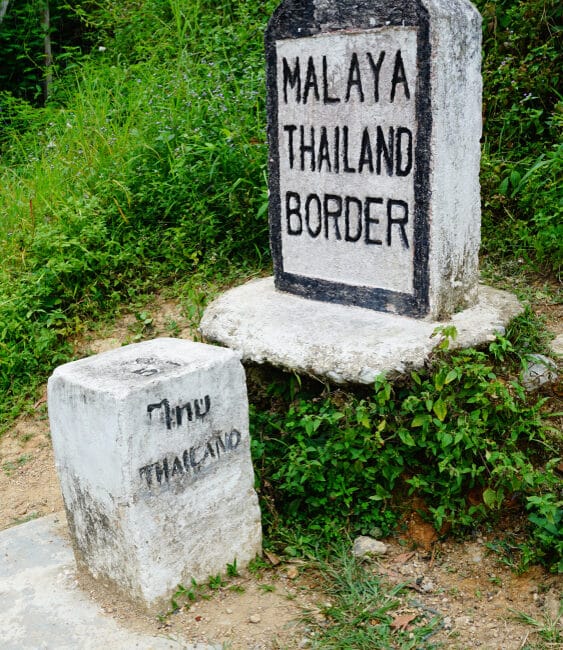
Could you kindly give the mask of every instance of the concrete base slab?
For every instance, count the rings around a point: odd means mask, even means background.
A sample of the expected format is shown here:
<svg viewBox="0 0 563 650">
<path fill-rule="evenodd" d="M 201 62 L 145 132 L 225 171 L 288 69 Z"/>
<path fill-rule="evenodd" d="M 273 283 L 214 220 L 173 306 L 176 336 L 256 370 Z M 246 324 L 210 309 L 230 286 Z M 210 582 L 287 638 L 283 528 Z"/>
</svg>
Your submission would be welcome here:
<svg viewBox="0 0 563 650">
<path fill-rule="evenodd" d="M 124 650 L 219 650 L 221 646 L 188 645 L 183 641 L 134 633 L 120 627 L 78 588 L 75 577 L 76 569 L 70 543 L 65 536 L 66 520 L 63 513 L 32 521 L 0 532 L 0 647 L 4 650 L 99 650 L 103 648 L 117 648 Z"/>
<path fill-rule="evenodd" d="M 451 347 L 462 348 L 480 345 L 492 340 L 497 332 L 504 333 L 507 323 L 524 309 L 513 294 L 480 285 L 477 305 L 455 315 L 447 322 L 416 319 L 361 308 L 308 300 L 295 295 L 275 290 L 272 277 L 253 281 L 227 292 L 214 301 L 205 311 L 200 326 L 200 331 L 207 341 L 221 344 L 241 352 L 243 360 L 274 366 L 327 379 L 336 383 L 370 384 L 382 373 L 391 379 L 422 366 L 441 339 L 433 334 L 438 326 L 454 325 L 459 335 Z"/>
</svg>

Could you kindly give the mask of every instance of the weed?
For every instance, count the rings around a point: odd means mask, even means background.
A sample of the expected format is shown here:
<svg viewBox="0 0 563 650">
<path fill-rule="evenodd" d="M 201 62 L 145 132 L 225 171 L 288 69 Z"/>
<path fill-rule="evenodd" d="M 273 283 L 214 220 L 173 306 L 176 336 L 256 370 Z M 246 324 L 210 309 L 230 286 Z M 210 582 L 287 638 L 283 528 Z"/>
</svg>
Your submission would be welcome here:
<svg viewBox="0 0 563 650">
<path fill-rule="evenodd" d="M 146 311 L 142 311 L 134 314 L 136 321 L 131 328 L 133 332 L 132 342 L 138 342 L 145 338 L 150 336 L 154 329 L 153 320 L 152 316 Z"/>
<path fill-rule="evenodd" d="M 172 337 L 178 337 L 180 333 L 180 327 L 176 320 L 171 319 L 166 322 L 166 328 L 168 332 L 168 334 Z"/>
<path fill-rule="evenodd" d="M 10 461 L 6 462 L 2 465 L 2 469 L 7 476 L 11 477 L 14 472 L 32 459 L 31 455 L 27 454 L 23 454 L 14 461 Z"/>
<path fill-rule="evenodd" d="M 525 545 L 529 553 L 533 552 L 533 556 L 540 559 L 551 568 L 554 572 L 563 573 L 563 499 L 556 497 L 554 492 L 527 496 L 527 509 L 530 513 L 528 517 L 531 527 L 531 541 Z"/>
<path fill-rule="evenodd" d="M 180 584 L 178 586 L 174 594 L 171 599 L 171 603 L 172 611 L 176 611 L 182 607 L 189 608 L 190 604 L 196 601 L 201 592 L 201 588 L 196 581 L 192 579 L 190 588 L 187 588 Z"/>
<path fill-rule="evenodd" d="M 259 578 L 262 574 L 264 570 L 269 568 L 268 563 L 261 558 L 262 557 L 257 556 L 249 562 L 248 567 L 248 571 L 254 576 Z"/>
<path fill-rule="evenodd" d="M 558 611 L 553 618 L 548 614 L 544 614 L 541 620 L 537 619 L 530 615 L 524 612 L 511 609 L 510 611 L 514 614 L 516 619 L 520 622 L 534 627 L 538 636 L 543 640 L 551 644 L 556 644 L 563 643 L 563 632 L 560 623 L 563 617 L 563 599 L 560 599 Z"/>
<path fill-rule="evenodd" d="M 225 586 L 225 582 L 223 581 L 222 576 L 219 574 L 215 576 L 210 576 L 208 579 L 208 583 L 207 583 L 210 589 L 216 590 L 221 588 Z"/>
<path fill-rule="evenodd" d="M 390 587 L 343 551 L 331 559 L 330 563 L 320 562 L 318 566 L 332 603 L 323 609 L 325 621 L 321 624 L 317 617 L 306 617 L 307 624 L 316 628 L 317 636 L 310 647 L 320 650 L 332 648 L 354 648 L 358 650 L 378 648 L 391 648 L 412 649 L 420 647 L 431 648 L 430 638 L 441 626 L 440 616 L 431 615 L 415 603 L 410 604 L 414 613 L 403 627 L 397 624 L 397 618 L 393 616 L 402 605 L 403 585 Z"/>
<path fill-rule="evenodd" d="M 258 585 L 258 587 L 262 592 L 266 593 L 270 593 L 275 592 L 276 589 L 275 586 L 267 584 L 262 584 Z"/>
<path fill-rule="evenodd" d="M 237 562 L 236 557 L 233 562 L 234 563 L 228 563 L 227 566 L 227 575 L 229 578 L 238 577 L 240 576 L 237 566 Z"/>
</svg>

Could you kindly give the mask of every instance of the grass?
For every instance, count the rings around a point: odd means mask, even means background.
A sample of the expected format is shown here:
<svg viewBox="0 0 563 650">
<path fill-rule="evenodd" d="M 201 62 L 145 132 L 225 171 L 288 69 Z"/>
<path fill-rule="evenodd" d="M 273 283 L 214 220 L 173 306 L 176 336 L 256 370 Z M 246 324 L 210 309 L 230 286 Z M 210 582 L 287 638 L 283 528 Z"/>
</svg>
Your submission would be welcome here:
<svg viewBox="0 0 563 650">
<path fill-rule="evenodd" d="M 539 648 L 558 647 L 563 643 L 563 626 L 560 624 L 563 619 L 563 597 L 559 602 L 559 607 L 557 612 L 552 616 L 546 612 L 541 619 L 536 618 L 522 611 L 512 610 L 516 620 L 535 629 L 534 634 L 540 641 Z M 524 648 L 533 648 L 529 644 Z"/>
<path fill-rule="evenodd" d="M 406 600 L 406 587 L 402 585 L 391 586 L 378 577 L 369 566 L 358 562 L 343 548 L 330 562 L 321 562 L 316 566 L 330 601 L 322 610 L 323 618 L 316 616 L 305 617 L 306 622 L 315 632 L 311 647 L 317 650 L 325 650 L 341 648 L 353 648 L 357 650 L 367 650 L 393 648 L 404 650 L 423 647 L 428 648 L 434 647 L 430 640 L 441 627 L 441 616 L 415 600 Z"/>
<path fill-rule="evenodd" d="M 126 58 L 111 46 L 102 52 L 96 49 L 60 79 L 50 105 L 34 110 L 21 103 L 1 104 L 7 116 L 0 138 L 0 253 L 4 261 L 0 275 L 0 392 L 0 422 L 10 422 L 55 366 L 70 359 L 72 352 L 68 342 L 88 321 L 97 320 L 159 287 L 177 283 L 197 319 L 208 295 L 204 285 L 260 268 L 267 258 L 267 224 L 264 218 L 266 153 L 264 144 L 261 39 L 267 8 L 238 8 L 235 18 L 227 11 L 203 11 L 201 3 L 165 12 L 160 3 L 147 3 L 161 35 L 158 48 L 143 47 L 142 33 Z M 139 28 L 154 36 L 146 15 L 115 7 L 119 15 L 99 16 L 99 23 L 115 19 L 129 36 L 127 20 L 140 21 Z M 140 318 L 139 336 L 147 329 Z"/>
<path fill-rule="evenodd" d="M 9 461 L 2 464 L 2 469 L 9 478 L 16 470 L 24 465 L 32 459 L 32 456 L 28 454 L 23 454 L 14 461 Z"/>
</svg>

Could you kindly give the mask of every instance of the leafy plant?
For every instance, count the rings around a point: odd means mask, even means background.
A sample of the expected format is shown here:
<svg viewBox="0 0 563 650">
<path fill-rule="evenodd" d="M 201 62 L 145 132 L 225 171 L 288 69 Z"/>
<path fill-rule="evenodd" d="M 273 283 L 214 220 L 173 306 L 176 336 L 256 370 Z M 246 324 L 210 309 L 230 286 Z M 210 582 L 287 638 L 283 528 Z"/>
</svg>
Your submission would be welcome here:
<svg viewBox="0 0 563 650">
<path fill-rule="evenodd" d="M 179 584 L 171 600 L 172 611 L 176 611 L 183 607 L 189 608 L 189 605 L 197 600 L 201 593 L 201 588 L 196 581 L 192 579 L 191 584 L 189 588 Z"/>
<path fill-rule="evenodd" d="M 265 498 L 273 500 L 282 515 L 332 540 L 344 531 L 367 533 L 376 526 L 386 535 L 400 516 L 392 495 L 406 492 L 423 500 L 438 531 L 446 524 L 458 529 L 495 516 L 509 499 L 520 498 L 521 503 L 542 504 L 544 516 L 555 517 L 551 498 L 539 499 L 538 494 L 553 494 L 558 482 L 552 463 L 538 467 L 531 461 L 535 452 L 539 460 L 552 444 L 541 416 L 542 399 L 530 401 L 517 381 L 498 376 L 491 360 L 495 355 L 505 371 L 510 355 L 517 356 L 512 344 L 501 336 L 490 345 L 489 354 L 472 349 L 451 352 L 439 351 L 430 369 L 411 373 L 412 382 L 400 386 L 381 378 L 376 381 L 373 396 L 362 398 L 339 391 L 317 397 L 297 398 L 289 403 L 286 410 L 254 411 L 252 417 L 255 459 L 261 470 L 261 487 Z M 548 539 L 549 530 L 540 527 L 546 547 L 545 560 L 558 550 L 554 538 Z"/>
<path fill-rule="evenodd" d="M 499 2 L 477 0 L 476 4 L 483 14 L 484 46 L 484 146 L 482 170 L 484 248 L 489 255 L 507 262 L 518 260 L 529 268 L 551 268 L 557 274 L 561 273 L 563 254 L 561 231 L 562 197 L 560 180 L 561 170 L 561 131 L 563 124 L 563 99 L 560 93 L 562 51 L 560 26 L 563 15 L 561 4 L 555 0 L 503 0 Z"/>
<path fill-rule="evenodd" d="M 4 428 L 55 366 L 71 359 L 70 338 L 81 331 L 83 321 L 111 315 L 118 305 L 182 278 L 196 320 L 208 295 L 190 278 L 221 278 L 254 270 L 268 259 L 267 221 L 264 216 L 266 150 L 263 131 L 264 113 L 262 33 L 273 3 L 250 7 L 245 3 L 192 3 L 146 0 L 141 11 L 136 3 L 79 3 L 72 6 L 96 47 L 59 76 L 51 104 L 39 109 L 7 92 L 0 92 L 0 251 L 4 263 L 0 272 L 0 427 Z M 149 331 L 146 319 L 139 317 L 139 338 Z"/>
<path fill-rule="evenodd" d="M 538 558 L 554 572 L 563 573 L 563 499 L 556 497 L 554 493 L 527 496 L 526 508 L 530 513 L 528 517 L 532 530 L 531 541 L 528 545 L 528 553 L 532 548 L 534 557 Z"/>
<path fill-rule="evenodd" d="M 237 562 L 236 558 L 235 558 L 232 563 L 228 563 L 227 566 L 227 576 L 231 578 L 240 576 L 237 566 Z"/>
</svg>

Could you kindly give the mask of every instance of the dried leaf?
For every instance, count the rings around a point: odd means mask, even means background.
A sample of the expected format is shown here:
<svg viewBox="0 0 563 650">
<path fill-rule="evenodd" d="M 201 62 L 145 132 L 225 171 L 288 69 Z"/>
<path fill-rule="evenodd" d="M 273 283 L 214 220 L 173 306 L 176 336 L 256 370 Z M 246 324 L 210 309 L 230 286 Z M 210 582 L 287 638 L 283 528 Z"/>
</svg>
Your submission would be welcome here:
<svg viewBox="0 0 563 650">
<path fill-rule="evenodd" d="M 403 564 L 410 560 L 415 554 L 415 553 L 416 552 L 413 551 L 409 552 L 405 552 L 398 555 L 392 559 L 392 562 L 395 563 L 399 564 Z"/>
<path fill-rule="evenodd" d="M 396 615 L 392 623 L 391 624 L 391 628 L 398 631 L 400 630 L 405 631 L 407 630 L 410 623 L 416 618 L 418 614 L 410 614 Z"/>
<path fill-rule="evenodd" d="M 266 550 L 265 549 L 264 554 L 268 560 L 272 565 L 272 566 L 276 566 L 280 564 L 281 560 L 277 555 Z"/>
</svg>

